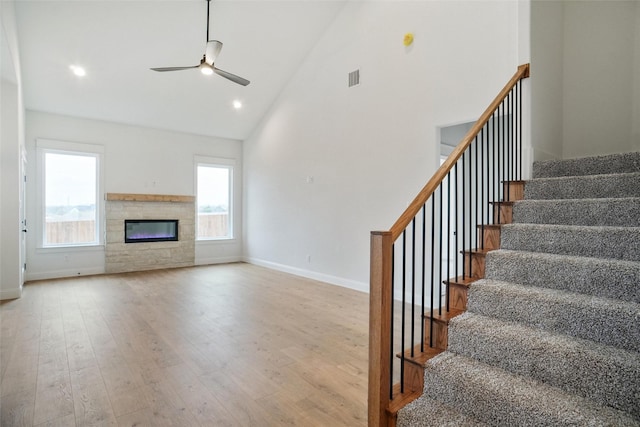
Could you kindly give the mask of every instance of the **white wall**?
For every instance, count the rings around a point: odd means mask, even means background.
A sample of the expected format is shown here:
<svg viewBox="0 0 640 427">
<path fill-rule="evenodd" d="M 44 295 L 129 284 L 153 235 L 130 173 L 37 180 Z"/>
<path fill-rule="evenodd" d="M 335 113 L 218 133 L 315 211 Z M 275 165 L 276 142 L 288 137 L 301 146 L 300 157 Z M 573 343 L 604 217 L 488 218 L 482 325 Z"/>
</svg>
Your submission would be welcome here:
<svg viewBox="0 0 640 427">
<path fill-rule="evenodd" d="M 241 258 L 242 226 L 241 206 L 242 194 L 242 147 L 240 141 L 159 130 L 100 121 L 83 119 L 40 112 L 26 111 L 26 141 L 29 158 L 28 167 L 28 178 L 34 182 L 38 178 L 35 143 L 38 138 L 103 145 L 104 149 L 104 192 L 109 193 L 127 193 L 195 195 L 194 156 L 204 156 L 237 159 L 234 179 L 236 184 L 234 197 L 238 204 L 233 218 L 237 228 L 236 238 L 232 240 L 211 242 L 199 242 L 196 246 L 196 264 L 236 261 Z M 29 233 L 27 258 L 29 267 L 27 273 L 28 280 L 84 274 L 104 273 L 104 248 L 52 249 L 38 249 L 37 233 Z M 27 219 L 31 225 L 40 220 L 36 209 L 38 193 L 30 190 L 27 201 Z"/>
<path fill-rule="evenodd" d="M 592 1 L 536 0 L 531 2 L 531 77 L 532 99 L 532 142 L 535 160 L 551 158 L 568 158 L 607 154 L 640 150 L 640 2 L 603 0 Z"/>
<path fill-rule="evenodd" d="M 0 299 L 18 298 L 21 294 L 23 279 L 20 241 L 21 237 L 20 198 L 22 169 L 21 156 L 24 139 L 24 114 L 21 85 L 20 67 L 14 6 L 13 1 L 2 1 L 0 5 L 0 37 L 2 69 L 0 87 L 0 168 L 1 172 L 0 183 Z"/>
<path fill-rule="evenodd" d="M 632 132 L 633 148 L 632 146 L 633 151 L 640 151 L 640 3 L 636 3 L 634 32 L 635 30 L 634 52 L 633 93 L 633 108 L 632 112 L 633 128 Z"/>
<path fill-rule="evenodd" d="M 16 298 L 20 296 L 21 289 L 20 230 L 19 200 L 20 180 L 20 149 L 18 129 L 18 90 L 17 86 L 2 79 L 0 90 L 2 94 L 1 99 L 1 110 L 0 119 L 2 123 L 0 137 L 2 139 L 0 159 L 2 174 L 0 195 L 1 199 L 1 216 L 0 239 L 2 250 L 0 277 L 0 299 Z"/>
<path fill-rule="evenodd" d="M 564 18 L 562 2 L 554 1 L 531 1 L 531 76 L 530 80 L 531 90 L 531 135 L 534 160 L 542 160 L 562 157 L 563 131 L 563 90 Z"/>
<path fill-rule="evenodd" d="M 388 229 L 437 168 L 439 155 L 436 127 L 475 120 L 514 73 L 518 64 L 518 3 L 502 1 L 460 2 L 429 1 L 425 2 L 349 2 L 332 26 L 311 52 L 296 75 L 250 138 L 244 144 L 245 196 L 245 258 L 249 261 L 364 290 L 368 289 L 370 230 Z M 361 85 L 347 88 L 347 74 L 360 68 Z M 406 49 L 402 42 L 405 32 L 415 32 L 415 43 Z"/>
<path fill-rule="evenodd" d="M 640 56 L 640 45 L 637 37 L 640 5 L 639 1 L 593 1 L 583 2 L 565 1 L 564 6 L 563 109 L 563 157 L 568 158 L 589 155 L 596 155 L 631 151 L 640 147 L 640 138 L 632 133 L 639 128 L 638 106 L 640 102 L 637 87 L 640 71 L 637 64 Z"/>
</svg>

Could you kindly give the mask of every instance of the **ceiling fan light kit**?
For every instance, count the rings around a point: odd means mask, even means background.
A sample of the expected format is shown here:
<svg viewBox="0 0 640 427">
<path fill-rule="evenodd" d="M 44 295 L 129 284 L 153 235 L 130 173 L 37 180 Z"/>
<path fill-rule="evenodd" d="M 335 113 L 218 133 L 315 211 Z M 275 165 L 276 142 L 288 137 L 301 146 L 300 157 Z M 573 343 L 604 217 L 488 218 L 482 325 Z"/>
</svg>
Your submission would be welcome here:
<svg viewBox="0 0 640 427">
<path fill-rule="evenodd" d="M 250 81 L 241 77 L 217 68 L 214 64 L 217 57 L 222 49 L 223 43 L 217 40 L 209 40 L 209 27 L 210 5 L 210 0 L 207 0 L 207 21 L 206 36 L 207 40 L 205 53 L 198 66 L 169 67 L 151 68 L 151 70 L 159 72 L 176 71 L 199 68 L 202 74 L 206 75 L 217 74 L 235 83 L 246 86 L 250 83 Z"/>
<path fill-rule="evenodd" d="M 201 73 L 205 75 L 210 75 L 214 74 L 214 70 L 213 70 L 212 66 L 207 63 L 203 61 L 199 66 Z"/>
</svg>

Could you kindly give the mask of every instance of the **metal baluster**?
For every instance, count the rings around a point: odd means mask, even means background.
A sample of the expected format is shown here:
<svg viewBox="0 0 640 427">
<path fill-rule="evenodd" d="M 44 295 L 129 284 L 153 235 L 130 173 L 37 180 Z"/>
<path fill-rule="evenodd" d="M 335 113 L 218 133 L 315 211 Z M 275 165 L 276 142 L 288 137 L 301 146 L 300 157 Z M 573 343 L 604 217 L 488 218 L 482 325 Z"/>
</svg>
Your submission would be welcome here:
<svg viewBox="0 0 640 427">
<path fill-rule="evenodd" d="M 431 227 L 432 231 L 431 242 L 431 280 L 430 287 L 431 291 L 430 310 L 430 347 L 434 348 L 433 347 L 433 335 L 434 313 L 434 308 L 435 276 L 435 196 L 436 198 L 435 191 L 431 196 L 432 206 Z"/>
<path fill-rule="evenodd" d="M 466 259 L 468 259 L 468 272 L 469 277 L 473 277 L 473 269 L 471 259 L 471 252 L 473 248 L 473 228 L 472 224 L 473 216 L 473 206 L 472 202 L 473 184 L 473 161 L 472 156 L 473 144 L 470 144 L 468 149 L 469 155 L 469 189 L 468 193 L 469 199 L 468 225 L 469 231 L 469 247 L 468 251 L 465 255 Z"/>
<path fill-rule="evenodd" d="M 449 290 L 450 272 L 450 249 L 451 231 L 450 227 L 451 219 L 451 208 L 450 204 L 451 194 L 451 175 L 450 171 L 447 175 L 447 249 L 446 258 L 447 262 L 446 273 L 447 287 L 445 288 L 446 296 L 446 310 L 448 313 L 449 307 Z"/>
<path fill-rule="evenodd" d="M 479 217 L 478 194 L 479 196 L 478 186 L 479 180 L 478 175 L 479 171 L 478 162 L 478 137 L 477 134 L 474 140 L 475 154 L 475 192 L 474 196 L 475 225 L 472 230 L 475 240 L 475 244 L 471 250 L 477 252 L 480 247 L 478 240 L 478 233 Z M 475 254 L 470 254 L 470 265 L 472 265 Z"/>
<path fill-rule="evenodd" d="M 412 279 L 411 287 L 412 285 L 411 308 L 411 345 L 410 349 L 412 358 L 414 357 L 415 337 L 415 281 L 415 232 L 416 222 L 415 217 L 412 221 Z"/>
<path fill-rule="evenodd" d="M 402 300 L 401 313 L 401 354 L 400 358 L 401 362 L 400 368 L 401 386 L 401 393 L 405 392 L 404 391 L 404 365 L 405 343 L 405 334 L 406 312 L 406 229 L 402 234 L 402 246 L 403 250 L 402 259 L 402 295 L 401 302 Z"/>
<path fill-rule="evenodd" d="M 390 399 L 394 398 L 393 397 L 393 368 L 395 358 L 394 357 L 394 323 L 395 325 L 394 316 L 394 311 L 395 274 L 395 251 L 396 245 L 395 242 L 392 246 L 391 263 L 391 299 L 390 297 L 391 305 L 390 309 L 391 315 L 390 336 L 390 340 L 391 344 L 389 349 L 390 353 L 389 361 L 389 386 L 390 384 L 389 393 Z"/>
<path fill-rule="evenodd" d="M 490 166 L 493 170 L 491 174 L 491 179 L 493 187 L 493 197 L 494 209 L 496 209 L 498 214 L 496 221 L 495 214 L 497 212 L 494 212 L 494 220 L 496 224 L 500 224 L 500 215 L 502 212 L 502 207 L 500 204 L 500 172 L 497 166 L 498 162 L 498 150 L 496 142 L 496 115 L 495 110 L 491 117 L 491 138 L 493 146 L 493 164 Z"/>
<path fill-rule="evenodd" d="M 464 281 L 466 273 L 464 258 L 466 247 L 466 241 L 465 224 L 466 220 L 465 216 L 466 212 L 465 207 L 465 198 L 466 176 L 466 169 L 465 162 L 466 154 L 468 150 L 465 150 L 462 155 L 462 210 L 463 214 L 461 219 L 462 229 L 462 252 L 463 256 L 462 263 L 462 277 Z"/>
<path fill-rule="evenodd" d="M 454 201 L 455 199 L 455 212 L 454 216 L 455 220 L 455 228 L 454 232 L 455 238 L 454 261 L 455 259 L 454 272 L 454 277 L 457 281 L 458 273 L 458 238 L 459 233 L 458 227 L 459 223 L 458 200 L 458 165 L 459 161 L 457 161 L 454 167 L 455 184 L 454 186 L 455 196 Z M 447 309 L 449 309 L 450 300 L 449 302 L 450 289 L 448 289 L 447 302 Z"/>
<path fill-rule="evenodd" d="M 519 112 L 518 116 L 519 124 L 519 134 L 520 156 L 519 161 L 520 165 L 520 179 L 522 179 L 522 142 L 523 144 L 522 137 L 522 81 L 521 79 L 518 83 L 519 97 Z"/>
<path fill-rule="evenodd" d="M 443 182 L 439 186 L 439 261 L 440 263 L 438 269 L 439 273 L 438 288 L 438 311 L 439 315 L 442 315 L 442 256 L 443 244 L 442 240 L 443 212 L 442 213 L 443 205 L 443 193 L 442 195 L 443 187 Z"/>
<path fill-rule="evenodd" d="M 481 211 L 481 224 L 480 243 L 480 247 L 484 250 L 484 232 L 485 218 L 484 195 L 484 188 L 485 182 L 484 177 L 485 173 L 484 162 L 484 133 L 485 129 L 483 127 L 480 133 L 481 134 L 480 143 L 480 158 L 481 162 L 480 173 L 481 181 L 480 185 L 481 191 L 480 201 Z"/>
<path fill-rule="evenodd" d="M 420 322 L 421 326 L 420 345 L 421 352 L 424 352 L 424 347 L 425 339 L 424 341 L 425 331 L 425 287 L 426 283 L 425 282 L 426 254 L 425 250 L 426 248 L 426 202 L 422 208 L 422 248 L 421 271 L 421 312 L 420 316 L 421 320 Z"/>
</svg>

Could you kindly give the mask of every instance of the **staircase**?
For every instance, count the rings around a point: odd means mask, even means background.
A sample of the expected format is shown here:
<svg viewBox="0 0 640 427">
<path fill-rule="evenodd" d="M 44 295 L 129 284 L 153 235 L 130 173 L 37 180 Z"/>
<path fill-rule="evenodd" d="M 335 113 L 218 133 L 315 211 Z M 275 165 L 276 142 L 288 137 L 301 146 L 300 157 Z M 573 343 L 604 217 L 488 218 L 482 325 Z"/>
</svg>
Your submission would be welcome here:
<svg viewBox="0 0 640 427">
<path fill-rule="evenodd" d="M 534 163 L 532 180 L 526 182 L 524 200 L 513 203 L 513 223 L 500 226 L 501 249 L 485 253 L 485 278 L 471 284 L 466 297 L 467 311 L 448 322 L 448 349 L 425 363 L 424 394 L 398 412 L 397 426 L 640 426 L 640 152 L 618 155 Z"/>
</svg>

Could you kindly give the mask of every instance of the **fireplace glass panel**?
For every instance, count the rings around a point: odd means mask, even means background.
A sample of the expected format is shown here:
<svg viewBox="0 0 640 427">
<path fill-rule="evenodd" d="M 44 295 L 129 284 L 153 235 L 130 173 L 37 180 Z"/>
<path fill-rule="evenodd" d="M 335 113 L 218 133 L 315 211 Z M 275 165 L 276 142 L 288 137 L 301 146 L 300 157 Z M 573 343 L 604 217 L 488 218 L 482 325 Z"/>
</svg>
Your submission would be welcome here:
<svg viewBox="0 0 640 427">
<path fill-rule="evenodd" d="M 125 243 L 149 242 L 170 241 L 178 241 L 178 220 L 125 220 Z"/>
</svg>

